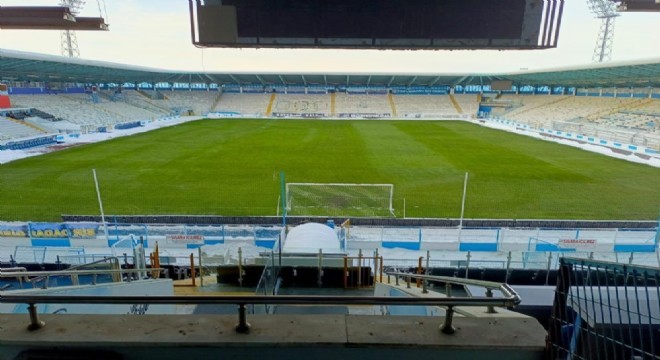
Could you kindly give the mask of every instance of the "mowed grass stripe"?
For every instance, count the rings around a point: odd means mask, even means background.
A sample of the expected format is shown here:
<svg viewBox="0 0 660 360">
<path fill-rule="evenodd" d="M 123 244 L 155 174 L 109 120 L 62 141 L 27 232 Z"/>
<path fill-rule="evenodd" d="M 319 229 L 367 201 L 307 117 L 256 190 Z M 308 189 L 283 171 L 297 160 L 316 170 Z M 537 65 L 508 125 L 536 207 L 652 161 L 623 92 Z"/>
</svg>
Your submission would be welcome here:
<svg viewBox="0 0 660 360">
<path fill-rule="evenodd" d="M 572 148 L 461 122 L 445 121 L 327 121 L 285 120 L 205 120 L 185 124 L 0 165 L 0 220 L 59 220 L 61 214 L 99 214 L 91 170 L 97 168 L 106 214 L 176 214 L 275 215 L 280 186 L 279 171 L 285 171 L 288 182 L 394 183 L 396 215 L 403 216 L 403 198 L 406 202 L 406 215 L 410 217 L 458 217 L 464 172 L 470 173 L 465 217 L 485 218 L 657 219 L 660 209 L 660 170 Z"/>
</svg>

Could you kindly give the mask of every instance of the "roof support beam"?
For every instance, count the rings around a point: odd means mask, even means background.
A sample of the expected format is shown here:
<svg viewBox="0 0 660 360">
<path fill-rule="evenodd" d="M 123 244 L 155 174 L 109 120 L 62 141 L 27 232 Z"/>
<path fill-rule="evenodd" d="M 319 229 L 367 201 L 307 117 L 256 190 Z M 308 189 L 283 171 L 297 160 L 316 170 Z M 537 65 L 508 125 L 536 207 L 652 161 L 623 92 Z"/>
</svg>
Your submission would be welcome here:
<svg viewBox="0 0 660 360">
<path fill-rule="evenodd" d="M 431 87 L 429 86 L 434 86 L 441 78 L 441 76 L 437 76 L 428 86 Z"/>
<path fill-rule="evenodd" d="M 457 85 L 459 85 L 465 80 L 469 77 L 469 75 L 465 75 L 467 76 L 464 76 L 453 82 L 451 85 L 453 87 Z"/>
<path fill-rule="evenodd" d="M 417 80 L 418 76 L 415 76 L 408 82 L 407 86 L 410 86 Z"/>
<path fill-rule="evenodd" d="M 266 83 L 259 75 L 255 74 L 255 76 L 257 79 L 258 80 L 259 80 L 262 85 L 265 85 Z"/>
<path fill-rule="evenodd" d="M 230 74 L 227 75 L 240 86 L 241 84 L 242 86 L 242 82 L 237 79 L 234 75 Z"/>
</svg>

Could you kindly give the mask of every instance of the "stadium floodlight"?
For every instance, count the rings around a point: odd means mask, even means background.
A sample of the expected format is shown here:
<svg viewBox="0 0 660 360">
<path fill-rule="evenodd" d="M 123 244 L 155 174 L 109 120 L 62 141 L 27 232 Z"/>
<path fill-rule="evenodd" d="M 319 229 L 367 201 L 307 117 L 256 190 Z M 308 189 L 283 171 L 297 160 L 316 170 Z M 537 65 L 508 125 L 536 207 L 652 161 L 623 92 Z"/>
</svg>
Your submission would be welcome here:
<svg viewBox="0 0 660 360">
<path fill-rule="evenodd" d="M 617 7 L 616 3 L 608 0 L 588 0 L 588 5 L 590 10 L 597 18 L 601 19 L 601 25 L 593 55 L 593 60 L 597 62 L 602 62 L 611 60 L 613 38 L 614 34 L 614 26 L 615 18 L 619 16 L 616 11 Z"/>
<path fill-rule="evenodd" d="M 286 183 L 286 208 L 288 215 L 316 216 L 366 216 L 387 217 L 394 216 L 393 201 L 394 184 L 361 184 L 339 183 Z"/>
</svg>

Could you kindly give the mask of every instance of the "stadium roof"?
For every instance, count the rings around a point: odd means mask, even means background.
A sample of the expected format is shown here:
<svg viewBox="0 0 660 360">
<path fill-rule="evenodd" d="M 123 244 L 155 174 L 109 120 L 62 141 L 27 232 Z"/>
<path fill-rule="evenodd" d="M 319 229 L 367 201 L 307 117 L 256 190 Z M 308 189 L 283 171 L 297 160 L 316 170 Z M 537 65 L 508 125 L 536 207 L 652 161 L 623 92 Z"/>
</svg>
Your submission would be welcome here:
<svg viewBox="0 0 660 360">
<path fill-rule="evenodd" d="M 11 81 L 32 81 L 82 83 L 158 83 L 158 82 L 235 84 L 292 85 L 324 85 L 423 86 L 488 85 L 493 80 L 511 80 L 514 85 L 588 87 L 660 87 L 660 58 L 621 63 L 595 64 L 585 66 L 502 73 L 439 73 L 435 74 L 331 73 L 284 73 L 196 72 L 167 70 L 97 61 L 76 59 L 64 57 L 0 49 L 0 80 Z"/>
</svg>

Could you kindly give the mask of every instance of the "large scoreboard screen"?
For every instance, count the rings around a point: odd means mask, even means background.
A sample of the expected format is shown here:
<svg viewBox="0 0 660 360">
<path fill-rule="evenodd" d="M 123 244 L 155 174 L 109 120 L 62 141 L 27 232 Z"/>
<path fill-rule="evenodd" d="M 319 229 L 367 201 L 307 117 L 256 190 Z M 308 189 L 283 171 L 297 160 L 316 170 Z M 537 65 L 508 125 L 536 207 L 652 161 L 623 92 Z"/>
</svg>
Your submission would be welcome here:
<svg viewBox="0 0 660 360">
<path fill-rule="evenodd" d="M 189 0 L 193 37 L 193 43 L 200 46 L 219 47 L 383 48 L 388 49 L 506 49 L 547 48 L 556 46 L 564 0 L 311 0 Z"/>
<path fill-rule="evenodd" d="M 618 8 L 619 11 L 634 12 L 660 12 L 660 0 L 623 0 Z"/>
</svg>

